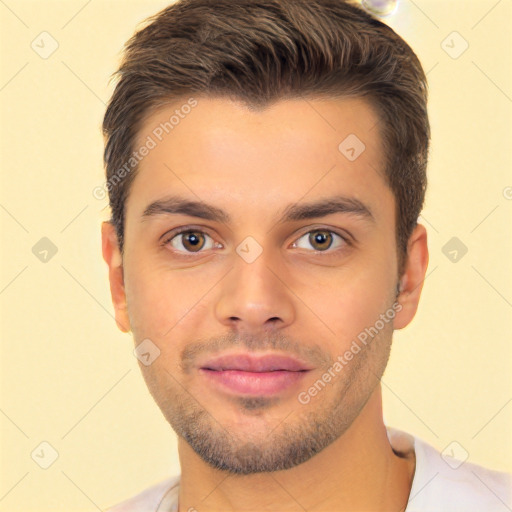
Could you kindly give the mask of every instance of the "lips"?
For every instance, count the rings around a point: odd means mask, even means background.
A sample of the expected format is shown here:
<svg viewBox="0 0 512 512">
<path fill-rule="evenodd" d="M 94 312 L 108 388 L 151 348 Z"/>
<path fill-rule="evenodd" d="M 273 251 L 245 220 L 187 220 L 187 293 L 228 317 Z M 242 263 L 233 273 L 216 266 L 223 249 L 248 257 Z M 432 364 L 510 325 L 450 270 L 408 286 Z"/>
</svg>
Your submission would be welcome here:
<svg viewBox="0 0 512 512">
<path fill-rule="evenodd" d="M 206 378 L 209 383 L 225 391 L 236 394 L 253 395 L 271 395 L 282 392 L 291 386 L 298 383 L 312 368 L 304 362 L 292 357 L 275 354 L 269 354 L 261 356 L 256 356 L 252 354 L 232 354 L 219 356 L 202 363 L 199 368 L 200 374 Z"/>
<path fill-rule="evenodd" d="M 275 354 L 270 354 L 258 357 L 251 354 L 234 354 L 232 355 L 223 355 L 207 361 L 201 365 L 201 368 L 216 371 L 235 370 L 249 372 L 295 371 L 307 371 L 311 369 L 308 365 L 292 357 Z"/>
</svg>

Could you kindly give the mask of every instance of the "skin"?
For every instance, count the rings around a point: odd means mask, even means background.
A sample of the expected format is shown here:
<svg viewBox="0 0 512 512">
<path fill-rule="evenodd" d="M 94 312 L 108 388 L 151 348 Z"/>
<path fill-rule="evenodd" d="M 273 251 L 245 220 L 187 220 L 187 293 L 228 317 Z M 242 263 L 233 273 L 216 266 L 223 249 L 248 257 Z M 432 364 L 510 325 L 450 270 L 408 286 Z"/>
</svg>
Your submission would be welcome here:
<svg viewBox="0 0 512 512">
<path fill-rule="evenodd" d="M 399 277 L 397 270 L 395 199 L 383 176 L 384 154 L 376 114 L 363 99 L 321 99 L 281 101 L 258 113 L 227 99 L 197 97 L 198 105 L 142 160 L 126 203 L 124 257 L 119 251 L 114 228 L 108 221 L 102 224 L 103 256 L 109 267 L 110 286 L 117 324 L 123 332 L 132 332 L 136 344 L 148 338 L 160 349 L 160 356 L 141 370 L 154 399 L 177 434 L 181 469 L 179 510 L 294 511 L 405 510 L 415 467 L 414 457 L 400 457 L 391 450 L 383 421 L 380 379 L 388 359 L 393 330 L 408 326 L 416 312 L 428 262 L 426 229 L 418 224 L 409 240 L 405 272 Z M 220 389 L 199 372 L 201 358 L 215 354 L 250 351 L 256 354 L 281 353 L 299 357 L 311 367 L 299 383 L 270 397 L 247 397 Z M 317 218 L 280 223 L 279 219 L 287 205 L 328 198 L 337 194 L 357 199 L 370 208 L 373 219 L 342 211 Z M 365 329 L 396 304 L 400 310 L 307 405 L 298 401 L 298 393 L 309 389 Z M 229 224 L 180 214 L 142 215 L 149 204 L 171 194 L 209 203 L 231 215 Z M 163 107 L 148 117 L 138 133 L 138 148 L 157 125 L 168 119 L 178 105 Z M 349 134 L 355 134 L 367 147 L 355 161 L 349 161 L 337 148 Z M 249 264 L 235 249 L 250 235 L 263 251 Z M 171 229 L 190 226 L 201 240 L 198 253 L 182 234 L 172 237 Z M 332 236 L 332 246 L 317 244 L 307 235 L 315 229 Z"/>
</svg>

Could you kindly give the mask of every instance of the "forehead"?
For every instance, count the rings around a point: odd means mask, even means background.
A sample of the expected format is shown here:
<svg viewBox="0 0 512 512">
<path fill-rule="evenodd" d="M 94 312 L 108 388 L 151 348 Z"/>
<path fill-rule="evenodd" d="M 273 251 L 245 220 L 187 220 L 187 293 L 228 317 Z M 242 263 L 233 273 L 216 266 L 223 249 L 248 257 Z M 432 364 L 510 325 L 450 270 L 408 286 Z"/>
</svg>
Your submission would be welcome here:
<svg viewBox="0 0 512 512">
<path fill-rule="evenodd" d="M 312 200 L 326 194 L 335 192 L 388 207 L 393 198 L 383 175 L 384 157 L 377 116 L 371 106 L 364 100 L 355 98 L 325 100 L 299 99 L 280 101 L 263 110 L 253 111 L 238 102 L 222 98 L 195 97 L 192 101 L 188 98 L 161 108 L 148 116 L 139 130 L 134 147 L 137 150 L 145 146 L 149 148 L 140 159 L 136 178 L 132 184 L 126 210 L 141 215 L 148 204 L 164 196 L 177 194 L 226 206 L 227 199 L 233 209 L 259 208 L 270 213 L 268 207 L 275 211 L 279 205 L 297 202 L 302 197 Z"/>
</svg>

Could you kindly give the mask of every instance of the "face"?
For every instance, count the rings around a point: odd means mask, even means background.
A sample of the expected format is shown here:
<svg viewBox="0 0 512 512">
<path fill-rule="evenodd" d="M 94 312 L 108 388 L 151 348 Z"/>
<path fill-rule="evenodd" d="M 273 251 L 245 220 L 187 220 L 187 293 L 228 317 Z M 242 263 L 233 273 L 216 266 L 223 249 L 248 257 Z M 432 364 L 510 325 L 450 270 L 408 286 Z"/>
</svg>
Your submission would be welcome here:
<svg viewBox="0 0 512 512">
<path fill-rule="evenodd" d="M 149 354 L 139 363 L 150 392 L 177 434 L 213 467 L 243 474 L 290 468 L 305 461 L 337 439 L 350 427 L 376 388 L 388 360 L 393 328 L 409 323 L 416 306 L 404 309 L 396 302 L 398 281 L 395 236 L 395 200 L 383 177 L 384 154 L 375 112 L 361 99 L 282 101 L 258 113 L 230 100 L 197 97 L 197 104 L 166 134 L 161 127 L 181 105 L 165 107 L 149 116 L 138 134 L 137 149 L 151 139 L 156 143 L 141 161 L 126 203 L 125 250 L 121 270 L 110 275 L 118 325 L 131 330 L 135 341 Z M 117 250 L 112 240 L 112 226 L 104 226 L 104 251 L 111 255 Z"/>
</svg>

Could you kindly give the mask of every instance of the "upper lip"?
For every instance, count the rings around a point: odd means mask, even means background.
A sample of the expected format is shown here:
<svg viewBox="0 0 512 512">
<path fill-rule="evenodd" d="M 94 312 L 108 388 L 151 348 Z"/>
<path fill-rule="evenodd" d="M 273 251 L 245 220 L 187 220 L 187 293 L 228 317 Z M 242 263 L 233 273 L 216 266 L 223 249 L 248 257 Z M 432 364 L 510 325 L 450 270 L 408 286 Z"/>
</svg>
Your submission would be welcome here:
<svg viewBox="0 0 512 512">
<path fill-rule="evenodd" d="M 237 354 L 225 354 L 210 359 L 199 365 L 201 369 L 206 369 L 219 371 L 226 370 L 234 370 L 252 372 L 266 372 L 282 370 L 283 371 L 306 371 L 312 369 L 309 365 L 299 359 L 289 356 L 278 354 L 268 354 L 259 356 L 247 353 L 241 353 Z"/>
</svg>

